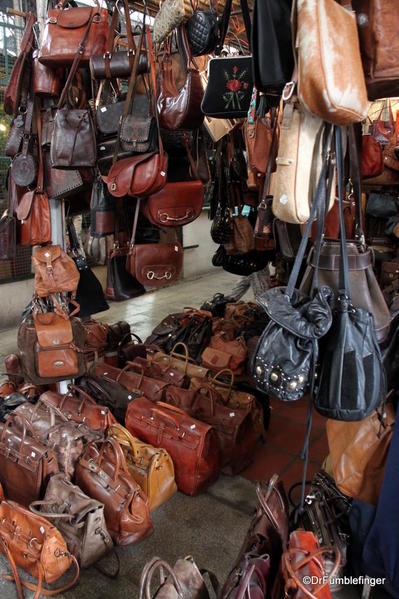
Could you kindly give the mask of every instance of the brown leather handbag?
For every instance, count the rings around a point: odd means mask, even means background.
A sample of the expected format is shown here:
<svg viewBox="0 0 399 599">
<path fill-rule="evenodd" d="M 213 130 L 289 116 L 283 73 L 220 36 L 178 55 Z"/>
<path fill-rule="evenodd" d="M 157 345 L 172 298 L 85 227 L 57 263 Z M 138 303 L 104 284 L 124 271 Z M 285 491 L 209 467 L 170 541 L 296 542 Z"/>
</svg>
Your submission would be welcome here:
<svg viewBox="0 0 399 599">
<path fill-rule="evenodd" d="M 24 599 L 22 585 L 35 593 L 35 598 L 39 598 L 42 594 L 53 596 L 66 591 L 75 585 L 79 576 L 79 566 L 74 556 L 69 553 L 66 543 L 61 534 L 48 520 L 27 510 L 13 501 L 3 500 L 0 504 L 0 551 L 9 561 L 12 571 L 12 576 L 3 577 L 16 583 L 18 599 Z M 43 589 L 43 583 L 51 584 L 57 581 L 74 564 L 75 572 L 73 580 L 59 588 L 53 589 Z M 19 567 L 38 580 L 37 585 L 21 580 L 17 568 Z"/>
<path fill-rule="evenodd" d="M 107 554 L 113 548 L 113 542 L 107 529 L 104 514 L 104 506 L 99 502 L 85 495 L 78 486 L 73 484 L 65 474 L 55 474 L 50 480 L 43 500 L 32 502 L 29 507 L 30 511 L 39 516 L 47 518 L 60 532 L 65 540 L 71 554 L 75 556 L 81 568 L 88 568 Z"/>
<path fill-rule="evenodd" d="M 28 86 L 29 74 L 28 61 L 34 40 L 33 27 L 36 21 L 36 16 L 30 12 L 26 16 L 26 24 L 24 33 L 21 42 L 19 55 L 14 63 L 4 96 L 4 110 L 9 116 L 16 115 L 20 106 L 21 94 L 23 87 Z"/>
<path fill-rule="evenodd" d="M 58 292 L 70 292 L 75 295 L 79 281 L 79 272 L 74 262 L 58 244 L 44 247 L 35 248 L 32 257 L 32 264 L 35 275 L 35 292 L 40 297 L 45 297 Z"/>
<path fill-rule="evenodd" d="M 160 227 L 171 227 L 182 226 L 188 224 L 196 219 L 200 216 L 203 205 L 204 195 L 204 187 L 199 178 L 191 181 L 168 182 L 161 191 L 148 197 L 142 206 L 142 212 L 153 225 Z"/>
<path fill-rule="evenodd" d="M 179 490 L 188 495 L 194 495 L 200 493 L 217 479 L 220 471 L 220 444 L 216 433 L 211 426 L 194 419 L 182 410 L 173 406 L 160 402 L 153 403 L 143 397 L 131 402 L 126 413 L 126 427 L 131 434 L 156 447 L 162 447 L 169 453 L 174 463 L 177 486 Z"/>
<path fill-rule="evenodd" d="M 106 8 L 101 8 L 97 0 L 95 7 L 83 7 L 65 8 L 67 1 L 63 0 L 53 9 L 49 9 L 42 37 L 43 41 L 39 58 L 40 62 L 53 68 L 60 65 L 64 67 L 70 65 L 74 62 L 77 52 L 82 51 L 81 58 L 82 63 L 88 63 L 92 55 L 104 53 L 105 49 L 108 30 L 108 12 Z M 88 31 L 85 47 L 79 47 L 87 29 Z"/>
<path fill-rule="evenodd" d="M 140 487 L 131 476 L 128 471 L 123 451 L 115 439 L 108 438 L 99 449 L 93 444 L 89 444 L 77 467 L 75 479 L 80 488 L 91 497 L 104 504 L 104 510 L 107 527 L 115 545 L 126 545 L 141 541 L 152 532 L 153 526 L 150 518 L 148 501 Z"/>
<path fill-rule="evenodd" d="M 199 366 L 193 362 L 189 356 L 189 351 L 187 345 L 181 342 L 174 345 L 169 355 L 161 351 L 157 351 L 154 355 L 148 355 L 148 359 L 152 362 L 159 364 L 162 367 L 170 367 L 178 370 L 190 378 L 195 377 L 201 380 L 208 377 L 209 370 L 203 366 Z M 176 351 L 178 347 L 183 347 L 184 355 L 181 354 Z"/>
<path fill-rule="evenodd" d="M 243 337 L 237 337 L 231 341 L 222 331 L 212 336 L 209 346 L 205 350 L 202 355 L 202 364 L 211 370 L 216 372 L 227 368 L 237 375 L 243 372 L 247 356 L 247 347 Z"/>
<path fill-rule="evenodd" d="M 111 426 L 108 431 L 108 435 L 116 440 L 120 445 L 125 456 L 128 469 L 131 475 L 140 486 L 148 500 L 150 509 L 152 511 L 164 503 L 176 493 L 177 489 L 173 461 L 167 452 L 161 448 L 155 448 L 132 436 L 126 428 L 119 424 Z"/>
<path fill-rule="evenodd" d="M 216 394 L 206 383 L 200 390 L 189 390 L 176 387 L 171 385 L 166 391 L 165 398 L 166 402 L 182 409 L 194 418 L 212 426 L 216 432 L 220 442 L 221 452 L 221 466 L 225 474 L 236 474 L 245 468 L 252 461 L 256 443 L 258 438 L 255 432 L 251 416 L 247 411 L 238 409 L 233 410 L 222 402 L 218 401 Z"/>
<path fill-rule="evenodd" d="M 165 51 L 159 74 L 159 92 L 157 103 L 161 127 L 168 130 L 175 130 L 179 129 L 188 130 L 193 130 L 198 129 L 202 125 L 204 118 L 201 108 L 201 104 L 204 93 L 200 74 L 197 67 L 193 64 L 191 52 L 188 42 L 185 28 L 181 27 L 179 31 L 179 38 L 182 44 L 182 52 L 184 52 L 187 61 L 186 72 L 186 76 L 183 87 L 178 91 L 174 79 L 171 59 L 169 53 Z"/>
<path fill-rule="evenodd" d="M 59 469 L 55 453 L 46 446 L 40 442 L 33 428 L 23 415 L 11 414 L 7 419 L 5 423 L 0 425 L 0 478 L 6 497 L 28 507 L 30 502 L 41 498 L 51 475 L 58 473 Z"/>
<path fill-rule="evenodd" d="M 111 424 L 115 424 L 116 420 L 108 408 L 104 406 L 97 404 L 94 399 L 83 390 L 75 385 L 71 384 L 68 387 L 68 393 L 63 395 L 50 391 L 45 394 L 47 405 L 52 405 L 59 409 L 65 415 L 68 420 L 72 420 L 78 424 L 84 424 L 90 429 L 104 433 Z"/>
<path fill-rule="evenodd" d="M 356 11 L 361 52 L 369 100 L 375 100 L 380 98 L 397 96 L 399 81 L 399 66 L 393 57 L 398 55 L 399 49 L 399 44 L 396 34 L 399 24 L 396 0 L 352 0 L 352 7 Z"/>
<path fill-rule="evenodd" d="M 133 362 L 143 368 L 144 375 L 154 379 L 162 380 L 167 383 L 172 384 L 178 387 L 188 387 L 189 383 L 189 378 L 182 372 L 175 368 L 170 367 L 166 364 L 164 365 L 143 357 L 139 356 L 134 358 Z"/>
<path fill-rule="evenodd" d="M 395 423 L 395 412 L 391 404 L 387 402 L 383 415 L 377 411 L 362 421 L 356 422 L 343 422 L 327 419 L 327 435 L 330 452 L 330 457 L 333 474 L 337 487 L 346 495 L 369 504 L 377 505 L 384 476 L 386 461 Z"/>
<path fill-rule="evenodd" d="M 33 50 L 32 59 L 33 64 L 32 73 L 32 89 L 34 94 L 53 97 L 59 96 L 61 91 L 61 84 L 64 74 L 64 70 L 62 66 L 57 68 L 51 68 L 43 64 L 39 60 L 39 50 Z"/>
</svg>

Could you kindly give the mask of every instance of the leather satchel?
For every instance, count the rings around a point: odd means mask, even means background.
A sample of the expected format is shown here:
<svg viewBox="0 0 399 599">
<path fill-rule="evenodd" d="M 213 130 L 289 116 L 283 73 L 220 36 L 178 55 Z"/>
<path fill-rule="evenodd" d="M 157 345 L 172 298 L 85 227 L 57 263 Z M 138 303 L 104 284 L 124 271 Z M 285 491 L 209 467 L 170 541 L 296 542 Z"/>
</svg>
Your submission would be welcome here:
<svg viewBox="0 0 399 599">
<path fill-rule="evenodd" d="M 177 342 L 169 353 L 169 355 L 161 351 L 155 352 L 154 356 L 147 356 L 151 361 L 158 364 L 162 367 L 171 367 L 178 370 L 191 379 L 193 377 L 197 377 L 200 379 L 207 378 L 209 373 L 208 369 L 202 366 L 196 365 L 189 356 L 189 351 L 187 345 L 181 342 Z M 176 350 L 179 346 L 183 348 L 184 354 L 178 353 Z"/>
<path fill-rule="evenodd" d="M 139 337 L 133 333 L 128 333 L 120 342 L 118 346 L 118 364 L 117 364 L 119 368 L 124 368 L 128 362 L 132 362 L 139 358 L 146 359 L 146 346 Z"/>
<path fill-rule="evenodd" d="M 164 393 L 169 383 L 157 379 L 144 376 L 144 370 L 142 366 L 134 362 L 128 364 L 122 369 L 116 368 L 107 364 L 100 364 L 94 365 L 90 371 L 90 375 L 101 383 L 102 380 L 112 383 L 116 383 L 121 385 L 130 392 L 139 392 L 152 401 L 158 401 L 163 399 Z"/>
<path fill-rule="evenodd" d="M 32 98 L 29 98 L 27 103 L 26 114 L 24 120 L 24 125 L 22 141 L 20 150 L 13 158 L 10 169 L 10 174 L 15 184 L 21 187 L 29 187 L 34 183 L 38 175 L 36 157 L 33 153 L 32 140 L 32 121 L 34 110 L 34 103 Z"/>
<path fill-rule="evenodd" d="M 360 53 L 355 14 L 349 11 L 334 0 L 320 0 L 316 5 L 310 0 L 299 1 L 295 0 L 292 19 L 293 37 L 297 53 L 298 77 L 298 96 L 303 106 L 323 120 L 335 124 L 344 126 L 365 120 L 368 112 L 367 93 Z"/>
<path fill-rule="evenodd" d="M 171 182 L 166 184 L 164 188 L 159 192 L 148 197 L 142 206 L 142 212 L 153 225 L 160 227 L 173 227 L 186 225 L 192 222 L 200 216 L 202 210 L 204 197 L 204 187 L 199 178 L 191 181 Z"/>
<path fill-rule="evenodd" d="M 6 90 L 4 96 L 4 110 L 6 114 L 12 116 L 17 114 L 20 106 L 21 94 L 24 87 L 28 82 L 30 76 L 29 59 L 33 44 L 34 37 L 33 30 L 33 26 L 36 21 L 36 16 L 30 11 L 26 16 L 26 24 L 20 47 L 20 52 L 13 66 Z"/>
<path fill-rule="evenodd" d="M 33 51 L 32 58 L 33 65 L 32 72 L 32 90 L 35 95 L 40 95 L 52 97 L 56 97 L 60 95 L 61 89 L 61 84 L 64 74 L 64 70 L 62 66 L 57 68 L 51 68 L 41 63 L 39 59 L 40 51 L 36 49 Z"/>
<path fill-rule="evenodd" d="M 201 108 L 201 104 L 204 92 L 200 75 L 198 69 L 192 62 L 192 57 L 185 29 L 181 28 L 179 31 L 179 39 L 182 45 L 182 51 L 185 55 L 187 59 L 186 76 L 184 84 L 179 91 L 177 88 L 173 76 L 172 64 L 169 53 L 166 52 L 163 58 L 159 75 L 159 94 L 157 100 L 157 106 L 159 113 L 160 126 L 167 130 L 174 130 L 178 129 L 189 130 L 193 130 L 198 129 L 202 125 L 204 118 Z"/>
<path fill-rule="evenodd" d="M 229 365 L 223 368 L 228 368 L 235 374 L 241 374 L 247 357 L 247 347 L 243 337 L 237 337 L 232 340 L 228 339 L 222 331 L 212 336 L 210 341 L 209 348 L 217 350 L 228 355 L 229 357 Z M 204 356 L 207 349 L 202 355 L 202 363 L 207 367 L 213 370 L 209 365 L 204 363 L 206 360 Z"/>
<path fill-rule="evenodd" d="M 148 500 L 138 484 L 129 473 L 123 452 L 117 441 L 112 438 L 108 438 L 99 449 L 93 444 L 89 444 L 77 467 L 76 474 L 76 482 L 82 490 L 90 497 L 104 504 L 104 512 L 108 530 L 113 540 L 116 545 L 126 545 L 139 542 L 152 533 L 153 527 L 150 517 Z"/>
<path fill-rule="evenodd" d="M 171 458 L 167 452 L 161 448 L 155 448 L 133 437 L 126 428 L 121 425 L 113 425 L 109 428 L 108 435 L 116 440 L 119 444 L 125 456 L 128 469 L 132 477 L 140 486 L 148 500 L 150 509 L 152 511 L 164 503 L 177 492 L 177 488 L 175 480 L 174 466 Z"/>
<path fill-rule="evenodd" d="M 19 227 L 19 244 L 23 246 L 27 245 L 34 246 L 44 244 L 51 242 L 51 226 L 49 200 L 46 193 L 31 190 L 27 190 L 23 195 L 18 206 L 16 213 L 17 217 L 20 222 Z"/>
<path fill-rule="evenodd" d="M 106 555 L 113 548 L 113 543 L 107 529 L 104 514 L 104 506 L 99 502 L 85 495 L 78 486 L 73 484 L 64 474 L 53 475 L 50 480 L 43 500 L 32 502 L 29 507 L 30 511 L 39 516 L 44 517 L 56 527 L 62 535 L 71 554 L 75 556 L 81 568 L 88 568 Z"/>
<path fill-rule="evenodd" d="M 382 411 L 376 411 L 360 422 L 340 422 L 333 420 L 327 420 L 326 426 L 332 470 L 337 487 L 347 496 L 372 505 L 377 505 L 384 477 L 385 467 L 395 422 L 395 412 L 391 403 L 387 403 Z"/>
<path fill-rule="evenodd" d="M 50 477 L 59 471 L 55 452 L 40 442 L 33 428 L 23 415 L 14 413 L 9 416 L 4 424 L 0 424 L 0 480 L 6 496 L 10 499 L 28 507 L 31 502 L 42 497 Z"/>
<path fill-rule="evenodd" d="M 69 553 L 66 542 L 59 531 L 44 517 L 34 514 L 13 501 L 3 500 L 0 505 L 0 516 L 2 524 L 0 531 L 0 551 L 9 561 L 12 571 L 12 576 L 5 577 L 15 582 L 19 599 L 24 597 L 22 586 L 35 593 L 35 597 L 39 598 L 42 594 L 52 596 L 66 591 L 76 585 L 79 575 L 79 566 L 74 556 Z M 56 589 L 42 589 L 43 583 L 52 584 L 68 571 L 72 563 L 75 569 L 75 574 L 72 581 Z M 36 585 L 29 582 L 21 581 L 18 571 L 18 566 L 38 581 Z"/>
<path fill-rule="evenodd" d="M 43 41 L 40 52 L 39 60 L 43 64 L 50 67 L 61 66 L 69 66 L 74 62 L 76 54 L 81 50 L 81 59 L 83 64 L 88 64 L 91 56 L 105 52 L 108 29 L 108 12 L 106 8 L 101 8 L 97 0 L 95 7 L 81 7 L 65 8 L 66 2 L 62 0 L 54 9 L 49 9 L 42 37 Z M 87 29 L 88 31 L 85 47 L 79 47 Z"/>
<path fill-rule="evenodd" d="M 204 490 L 218 478 L 220 467 L 220 444 L 216 433 L 211 426 L 194 419 L 181 409 L 161 402 L 154 403 L 144 398 L 138 398 L 128 406 L 126 417 L 126 427 L 131 434 L 156 447 L 162 447 L 169 453 L 174 463 L 177 486 L 179 490 L 188 495 L 195 495 Z"/>
<path fill-rule="evenodd" d="M 61 292 L 70 292 L 75 296 L 79 281 L 79 272 L 73 260 L 64 251 L 59 245 L 53 245 L 35 249 L 32 256 L 32 265 L 35 275 L 35 292 L 40 297 L 44 297 Z"/>
</svg>

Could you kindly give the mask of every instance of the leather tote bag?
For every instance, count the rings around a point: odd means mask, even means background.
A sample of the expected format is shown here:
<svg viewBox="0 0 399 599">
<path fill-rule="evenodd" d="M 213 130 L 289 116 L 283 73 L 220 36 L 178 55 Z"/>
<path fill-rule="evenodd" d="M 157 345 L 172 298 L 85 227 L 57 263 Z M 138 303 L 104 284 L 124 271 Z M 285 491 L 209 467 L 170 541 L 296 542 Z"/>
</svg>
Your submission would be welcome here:
<svg viewBox="0 0 399 599">
<path fill-rule="evenodd" d="M 320 357 L 321 369 L 314 404 L 316 409 L 323 415 L 336 420 L 352 421 L 361 420 L 370 415 L 386 397 L 386 377 L 381 355 L 376 336 L 372 314 L 367 310 L 354 306 L 351 299 L 346 237 L 343 216 L 343 167 L 342 136 L 341 129 L 337 128 L 335 132 L 338 174 L 338 187 L 340 207 L 340 245 L 339 290 L 333 314 L 333 323 L 324 343 Z"/>
<path fill-rule="evenodd" d="M 35 249 L 32 256 L 32 264 L 35 275 L 35 292 L 40 297 L 45 297 L 60 292 L 70 292 L 75 296 L 79 280 L 79 272 L 74 262 L 62 249 L 59 245 L 53 245 Z"/>
<path fill-rule="evenodd" d="M 76 559 L 68 550 L 66 542 L 59 531 L 47 520 L 43 517 L 33 513 L 13 501 L 2 499 L 0 506 L 0 516 L 2 524 L 0 532 L 0 550 L 10 563 L 12 574 L 9 578 L 15 582 L 18 598 L 24 599 L 23 587 L 34 593 L 37 598 L 43 595 L 56 595 L 70 589 L 77 583 L 79 575 L 79 566 Z M 72 581 L 54 589 L 43 589 L 43 583 L 53 584 L 68 571 L 71 565 L 74 565 L 75 573 Z M 20 579 L 18 568 L 20 568 L 37 580 L 37 585 Z"/>
<path fill-rule="evenodd" d="M 60 65 L 64 67 L 72 65 L 78 52 L 81 51 L 81 59 L 83 64 L 88 64 L 91 56 L 97 54 L 103 54 L 106 48 L 106 43 L 108 28 L 108 12 L 106 8 L 101 8 L 97 0 L 95 0 L 95 6 L 65 8 L 66 1 L 62 0 L 55 8 L 49 8 L 42 38 L 43 40 L 38 61 L 52 68 Z M 87 31 L 85 47 L 80 48 L 81 42 Z"/>
<path fill-rule="evenodd" d="M 119 424 L 110 426 L 107 434 L 117 440 L 125 456 L 128 469 L 131 475 L 140 486 L 148 500 L 151 511 L 163 504 L 175 494 L 177 490 L 173 461 L 167 452 L 161 448 L 155 448 L 132 436 L 127 429 Z"/>
<path fill-rule="evenodd" d="M 204 92 L 199 71 L 192 61 L 191 51 L 188 43 L 185 28 L 179 29 L 179 39 L 182 46 L 181 51 L 186 59 L 186 75 L 184 83 L 180 90 L 177 89 L 174 77 L 170 55 L 167 51 L 163 58 L 159 75 L 159 94 L 157 100 L 157 107 L 159 114 L 159 118 L 161 127 L 167 130 L 194 130 L 200 128 L 203 122 L 204 116 L 201 110 L 201 104 Z"/>
<path fill-rule="evenodd" d="M 70 553 L 75 556 L 81 568 L 88 568 L 106 555 L 113 547 L 113 543 L 107 529 L 104 514 L 104 506 L 99 502 L 85 495 L 78 486 L 73 484 L 64 474 L 56 474 L 50 480 L 43 500 L 32 502 L 29 508 L 36 515 L 44 517 L 59 530 L 66 542 Z"/>
<path fill-rule="evenodd" d="M 395 0 L 352 0 L 352 7 L 356 11 L 361 53 L 369 100 L 397 96 L 399 81 L 399 66 L 393 58 L 399 52 L 399 42 L 395 33 L 398 29 L 399 19 Z"/>
<path fill-rule="evenodd" d="M 7 497 L 27 507 L 33 501 L 42 497 L 50 477 L 59 471 L 56 454 L 40 441 L 33 428 L 22 414 L 10 414 L 5 423 L 0 425 L 0 480 Z"/>
<path fill-rule="evenodd" d="M 123 301 L 141 295 L 146 292 L 143 285 L 126 270 L 126 261 L 130 248 L 129 244 L 120 245 L 119 243 L 116 243 L 107 259 L 107 271 L 106 290 L 105 294 L 107 299 L 115 301 Z"/>
<path fill-rule="evenodd" d="M 180 409 L 162 402 L 154 403 L 144 398 L 137 398 L 129 404 L 126 414 L 126 427 L 131 434 L 156 447 L 162 447 L 168 452 L 174 463 L 177 488 L 182 492 L 188 495 L 195 495 L 204 490 L 218 478 L 220 470 L 220 444 L 216 433 L 211 426 L 190 417 L 187 413 Z"/>
<path fill-rule="evenodd" d="M 335 420 L 327 420 L 326 428 L 330 454 L 331 465 L 336 485 L 345 495 L 368 504 L 377 505 L 385 472 L 385 467 L 395 422 L 395 412 L 391 404 L 387 403 L 382 411 L 376 411 L 362 421 L 356 422 L 339 422 Z"/>
<path fill-rule="evenodd" d="M 367 93 L 361 60 L 355 14 L 349 11 L 334 0 L 320 0 L 316 4 L 310 0 L 295 0 L 292 19 L 293 37 L 297 54 L 298 82 L 298 96 L 301 103 L 311 112 L 327 122 L 339 125 L 347 125 L 365 120 L 368 112 Z"/>
<path fill-rule="evenodd" d="M 77 467 L 75 479 L 79 487 L 90 497 L 104 504 L 104 512 L 108 530 L 113 540 L 116 545 L 127 545 L 141 541 L 152 532 L 153 526 L 150 518 L 148 500 L 138 484 L 131 476 L 128 471 L 125 458 L 121 448 L 115 439 L 109 438 L 99 448 L 94 444 L 89 444 Z"/>
<path fill-rule="evenodd" d="M 115 229 L 115 217 L 116 207 L 115 200 L 109 193 L 105 184 L 99 174 L 93 184 L 90 206 L 90 234 L 94 237 L 105 237 L 114 233 Z"/>
</svg>

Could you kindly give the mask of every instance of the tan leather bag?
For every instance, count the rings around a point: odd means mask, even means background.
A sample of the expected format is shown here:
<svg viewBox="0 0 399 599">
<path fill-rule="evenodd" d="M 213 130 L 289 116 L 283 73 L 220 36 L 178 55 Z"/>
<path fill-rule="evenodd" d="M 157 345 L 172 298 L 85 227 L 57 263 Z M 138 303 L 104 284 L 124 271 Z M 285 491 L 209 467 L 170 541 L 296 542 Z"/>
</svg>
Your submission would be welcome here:
<svg viewBox="0 0 399 599">
<path fill-rule="evenodd" d="M 35 274 L 35 280 L 34 282 L 36 294 L 40 297 L 45 297 L 54 293 L 61 292 L 71 292 L 75 295 L 78 286 L 80 275 L 75 263 L 64 251 L 58 244 L 52 246 L 36 247 L 32 256 L 32 264 Z"/>
<path fill-rule="evenodd" d="M 166 450 L 149 445 L 132 436 L 126 428 L 119 424 L 115 424 L 110 427 L 108 431 L 108 435 L 117 440 L 125 456 L 128 469 L 131 475 L 140 486 L 149 501 L 150 510 L 154 510 L 168 500 L 177 490 L 173 461 Z"/>
<path fill-rule="evenodd" d="M 44 518 L 30 512 L 13 501 L 5 500 L 0 503 L 0 551 L 7 557 L 14 575 L 3 577 L 16 583 L 18 599 L 24 599 L 22 585 L 35 593 L 34 599 L 38 599 L 42 595 L 55 595 L 66 591 L 76 584 L 79 574 L 79 566 L 74 556 L 69 553 L 66 543 L 59 531 Z M 41 588 L 44 582 L 50 584 L 55 583 L 70 567 L 72 563 L 75 568 L 75 576 L 71 582 L 57 589 L 48 590 Z M 36 585 L 21 580 L 18 573 L 18 567 L 24 570 L 39 581 Z"/>
<path fill-rule="evenodd" d="M 104 506 L 99 502 L 85 495 L 78 486 L 74 485 L 65 474 L 60 473 L 51 478 L 47 487 L 45 496 L 42 501 L 35 501 L 30 504 L 30 509 L 33 513 L 46 518 L 55 525 L 65 539 L 69 550 L 76 558 L 82 568 L 87 568 L 105 556 L 113 548 L 113 543 L 106 526 L 104 514 Z"/>
<path fill-rule="evenodd" d="M 297 56 L 298 84 L 298 97 L 305 108 L 322 119 L 333 124 L 345 126 L 366 119 L 368 110 L 367 93 L 361 59 L 355 14 L 347 10 L 334 0 L 295 0 L 293 9 L 292 26 Z"/>
<path fill-rule="evenodd" d="M 209 370 L 203 366 L 199 366 L 192 362 L 191 358 L 189 356 L 189 351 L 187 345 L 181 342 L 175 343 L 175 345 L 169 355 L 168 355 L 161 351 L 157 352 L 152 356 L 148 355 L 148 359 L 164 367 L 170 367 L 178 370 L 189 377 L 205 378 L 209 375 Z M 184 355 L 177 353 L 176 348 L 180 346 L 184 348 Z"/>
<path fill-rule="evenodd" d="M 385 407 L 385 417 L 376 412 L 362 421 L 352 422 L 343 422 L 328 419 L 326 424 L 331 464 L 336 485 L 344 494 L 369 504 L 377 504 L 384 476 L 385 465 L 395 422 L 395 413 L 391 404 L 387 403 Z"/>
</svg>

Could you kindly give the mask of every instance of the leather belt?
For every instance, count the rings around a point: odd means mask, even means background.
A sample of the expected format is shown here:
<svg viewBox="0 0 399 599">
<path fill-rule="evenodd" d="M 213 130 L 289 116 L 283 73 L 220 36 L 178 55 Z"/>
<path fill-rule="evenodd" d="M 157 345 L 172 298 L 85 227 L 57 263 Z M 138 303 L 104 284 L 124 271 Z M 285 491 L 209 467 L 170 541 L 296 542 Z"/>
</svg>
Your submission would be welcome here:
<svg viewBox="0 0 399 599">
<path fill-rule="evenodd" d="M 348 254 L 348 265 L 350 271 L 364 270 L 371 266 L 373 261 L 371 251 L 367 250 L 365 253 L 357 254 Z M 319 266 L 319 270 L 324 270 L 339 271 L 340 259 L 340 253 L 327 255 L 320 255 Z M 314 255 L 313 251 L 310 260 L 311 266 L 315 267 L 314 261 Z M 337 249 L 339 253 L 339 247 L 337 244 Z"/>
</svg>

